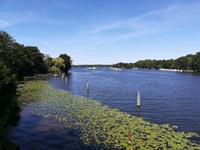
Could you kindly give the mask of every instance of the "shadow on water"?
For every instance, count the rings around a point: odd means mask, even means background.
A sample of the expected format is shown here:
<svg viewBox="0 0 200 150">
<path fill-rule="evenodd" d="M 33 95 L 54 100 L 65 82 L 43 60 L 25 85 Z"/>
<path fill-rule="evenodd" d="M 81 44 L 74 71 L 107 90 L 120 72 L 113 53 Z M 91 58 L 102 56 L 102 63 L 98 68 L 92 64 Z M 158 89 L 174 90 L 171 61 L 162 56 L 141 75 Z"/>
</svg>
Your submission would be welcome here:
<svg viewBox="0 0 200 150">
<path fill-rule="evenodd" d="M 19 145 L 11 141 L 6 137 L 8 132 L 14 127 L 18 125 L 20 118 L 20 113 L 19 115 L 20 109 L 21 108 L 17 105 L 13 105 L 13 102 L 10 107 L 10 111 L 8 113 L 2 108 L 1 107 L 0 117 L 0 121 L 1 119 L 0 124 L 0 149 L 11 149 L 16 150 L 14 149 L 19 149 Z"/>
<path fill-rule="evenodd" d="M 32 109 L 30 106 L 25 106 L 21 113 L 21 118 L 18 125 L 11 130 L 8 135 L 7 138 L 8 139 L 14 143 L 15 143 L 19 144 L 20 150 L 24 150 L 31 149 L 38 150 L 42 149 L 55 150 L 59 149 L 62 150 L 66 149 L 69 150 L 92 150 L 97 148 L 94 146 L 85 146 L 80 139 L 80 132 L 76 129 L 70 128 L 66 128 L 64 124 L 55 120 L 55 119 L 50 117 L 48 118 L 44 118 L 43 116 L 37 115 L 30 113 Z"/>
</svg>

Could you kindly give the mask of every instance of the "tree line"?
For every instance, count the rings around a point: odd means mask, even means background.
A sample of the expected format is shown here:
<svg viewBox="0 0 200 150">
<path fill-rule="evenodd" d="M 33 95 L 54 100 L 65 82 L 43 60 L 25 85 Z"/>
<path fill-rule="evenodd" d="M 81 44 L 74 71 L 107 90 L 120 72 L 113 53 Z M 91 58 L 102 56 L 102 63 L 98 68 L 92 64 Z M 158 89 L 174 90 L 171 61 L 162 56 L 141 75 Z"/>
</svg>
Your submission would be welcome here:
<svg viewBox="0 0 200 150">
<path fill-rule="evenodd" d="M 18 108 L 16 97 L 17 82 L 23 80 L 24 77 L 28 76 L 32 76 L 37 74 L 54 73 L 62 73 L 60 72 L 68 73 L 72 65 L 71 57 L 66 54 L 62 54 L 56 58 L 51 58 L 49 55 L 41 53 L 37 46 L 25 46 L 22 44 L 16 42 L 8 33 L 4 31 L 0 31 L 0 133 L 4 133 L 1 132 L 10 121 L 11 115 L 15 113 Z M 0 134 L 0 142 L 3 135 Z M 1 146 L 1 141 L 0 144 Z"/>
<path fill-rule="evenodd" d="M 164 68 L 165 69 L 176 69 L 188 71 L 200 72 L 200 52 L 197 52 L 197 53 L 193 55 L 194 54 L 189 54 L 185 56 L 180 57 L 176 59 L 160 60 L 154 60 L 148 59 L 144 60 L 140 60 L 134 63 L 125 63 L 121 62 L 113 65 L 113 67 L 122 68 L 130 69 L 133 68 L 158 69 Z"/>
</svg>

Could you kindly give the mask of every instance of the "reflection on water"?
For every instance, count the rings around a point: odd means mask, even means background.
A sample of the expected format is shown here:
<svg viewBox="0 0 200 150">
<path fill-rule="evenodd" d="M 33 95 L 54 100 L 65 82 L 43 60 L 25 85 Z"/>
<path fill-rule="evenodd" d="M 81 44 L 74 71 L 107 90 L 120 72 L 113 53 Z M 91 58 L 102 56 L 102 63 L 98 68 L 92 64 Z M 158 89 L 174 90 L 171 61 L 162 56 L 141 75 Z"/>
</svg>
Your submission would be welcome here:
<svg viewBox="0 0 200 150">
<path fill-rule="evenodd" d="M 58 150 L 56 149 L 63 150 L 75 150 L 92 149 L 91 147 L 87 147 L 82 144 L 79 137 L 75 133 L 73 129 L 67 128 L 66 129 L 65 125 L 60 122 L 56 121 L 52 118 L 43 118 L 45 117 L 39 115 L 35 115 L 31 113 L 32 109 L 30 106 L 25 106 L 21 113 L 21 120 L 19 121 L 19 125 L 13 128 L 10 132 L 8 136 L 9 139 L 14 142 L 19 143 L 20 147 L 20 150 L 34 149 L 41 150 L 45 149 L 52 150 Z M 68 134 L 64 133 L 67 131 Z"/>
<path fill-rule="evenodd" d="M 177 125 L 181 131 L 190 131 L 200 134 L 200 76 L 187 73 L 164 72 L 153 70 L 155 71 L 147 70 L 126 70 L 116 71 L 106 68 L 97 68 L 97 70 L 89 70 L 82 68 L 74 68 L 67 76 L 67 82 L 66 78 L 58 77 L 52 77 L 48 79 L 49 83 L 55 88 L 69 91 L 73 94 L 83 96 L 100 101 L 102 103 L 114 108 L 117 108 L 132 115 L 145 118 L 149 121 L 160 124 L 167 123 L 171 125 Z M 83 147 L 83 146 L 74 133 L 73 129 L 66 129 L 63 124 L 53 120 L 52 118 L 44 118 L 38 115 L 32 115 L 30 112 L 32 107 L 26 106 L 21 113 L 21 119 L 18 126 L 17 126 L 10 132 L 9 136 L 12 140 L 20 143 L 20 149 L 26 149 L 31 147 L 33 149 L 94 149 L 91 147 Z M 141 102 L 141 106 L 137 108 L 137 95 L 140 91 Z M 194 141 L 200 143 L 200 138 L 193 138 Z M 90 90 L 86 89 L 88 80 Z M 63 131 L 67 130 L 70 134 L 66 135 Z M 79 143 L 74 145 L 75 141 Z"/>
<path fill-rule="evenodd" d="M 66 83 L 60 78 L 49 78 L 49 82 L 53 87 L 69 91 L 74 94 L 98 100 L 107 105 L 111 107 L 117 108 L 132 115 L 137 116 L 143 117 L 149 121 L 160 124 L 168 123 L 172 125 L 177 125 L 179 130 L 184 131 L 190 131 L 200 134 L 200 76 L 196 74 L 188 73 L 167 72 L 154 70 L 130 70 L 124 69 L 120 71 L 114 71 L 108 68 L 98 68 L 95 70 L 88 70 L 85 68 L 74 68 L 68 76 L 68 82 Z M 140 92 L 141 100 L 141 108 L 137 108 L 136 104 L 138 92 Z M 89 83 L 90 87 L 89 92 L 86 92 L 86 87 L 87 79 Z"/>
<path fill-rule="evenodd" d="M 141 117 L 140 111 L 140 107 L 137 107 L 137 116 L 140 117 Z"/>
<path fill-rule="evenodd" d="M 3 108 L 1 108 L 0 117 L 0 149 L 18 149 L 19 147 L 19 145 L 18 144 L 13 142 L 6 137 L 7 134 L 12 127 L 17 126 L 20 119 L 20 114 L 19 116 L 20 108 L 16 103 L 12 102 L 7 107 Z"/>
</svg>

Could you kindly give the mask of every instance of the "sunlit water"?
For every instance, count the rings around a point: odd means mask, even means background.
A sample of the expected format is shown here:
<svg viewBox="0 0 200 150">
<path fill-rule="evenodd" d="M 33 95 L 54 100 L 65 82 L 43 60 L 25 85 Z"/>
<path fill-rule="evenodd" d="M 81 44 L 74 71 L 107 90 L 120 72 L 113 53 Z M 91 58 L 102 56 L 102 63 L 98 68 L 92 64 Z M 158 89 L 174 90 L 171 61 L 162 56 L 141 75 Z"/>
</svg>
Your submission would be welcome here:
<svg viewBox="0 0 200 150">
<path fill-rule="evenodd" d="M 89 70 L 86 68 L 74 68 L 71 72 L 67 77 L 67 82 L 60 77 L 58 78 L 50 78 L 49 83 L 54 87 L 59 89 L 63 89 L 69 91 L 74 94 L 87 97 L 101 101 L 102 103 L 111 107 L 117 108 L 122 111 L 126 112 L 135 116 L 139 116 L 146 119 L 151 122 L 161 124 L 168 123 L 171 125 L 177 125 L 181 131 L 189 131 L 197 133 L 200 135 L 200 75 L 190 73 L 170 72 L 154 70 L 134 70 L 124 69 L 120 71 L 115 71 L 108 68 L 98 68 L 95 70 Z M 140 92 L 141 103 L 141 107 L 137 109 L 136 102 L 138 92 Z M 88 93 L 86 89 L 87 79 L 88 81 L 90 89 Z"/>
<path fill-rule="evenodd" d="M 141 117 L 153 123 L 163 124 L 167 123 L 171 125 L 177 125 L 179 131 L 194 132 L 200 135 L 200 75 L 188 73 L 169 72 L 153 70 L 130 70 L 124 69 L 120 71 L 115 71 L 108 68 L 98 68 L 95 70 L 88 70 L 85 68 L 73 68 L 67 76 L 67 81 L 60 76 L 58 77 L 52 77 L 48 79 L 49 82 L 54 88 L 66 90 L 76 95 L 83 96 L 100 101 L 101 103 L 128 113 L 132 115 Z M 11 130 L 8 137 L 17 142 L 20 143 L 20 149 L 25 149 L 29 148 L 38 149 L 83 149 L 83 147 L 66 142 L 66 139 L 72 138 L 74 134 L 66 136 L 62 131 L 66 130 L 64 125 L 55 121 L 51 118 L 43 118 L 42 116 L 29 114 L 31 107 L 26 106 L 21 113 L 21 120 L 19 121 L 19 125 Z M 138 92 L 140 92 L 141 100 L 141 107 L 137 109 L 136 102 Z M 200 143 L 200 138 L 194 138 L 193 141 Z M 89 84 L 89 93 L 86 89 L 87 79 Z"/>
</svg>

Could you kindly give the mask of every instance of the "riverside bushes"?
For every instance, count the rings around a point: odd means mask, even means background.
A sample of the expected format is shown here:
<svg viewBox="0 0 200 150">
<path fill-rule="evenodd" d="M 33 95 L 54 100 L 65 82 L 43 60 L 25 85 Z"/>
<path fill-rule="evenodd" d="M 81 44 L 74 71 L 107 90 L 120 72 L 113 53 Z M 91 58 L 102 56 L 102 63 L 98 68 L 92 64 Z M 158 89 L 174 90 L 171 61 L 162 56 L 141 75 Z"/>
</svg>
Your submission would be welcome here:
<svg viewBox="0 0 200 150">
<path fill-rule="evenodd" d="M 19 110 L 19 106 L 16 99 L 16 86 L 15 77 L 13 74 L 12 75 L 10 70 L 1 60 L 0 62 L 0 103 L 0 149 L 5 149 L 9 147 L 14 149 L 14 147 L 17 147 L 15 144 L 13 148 L 13 144 L 5 139 L 4 138 L 7 132 L 16 122 L 19 118 L 18 112 Z"/>
</svg>

